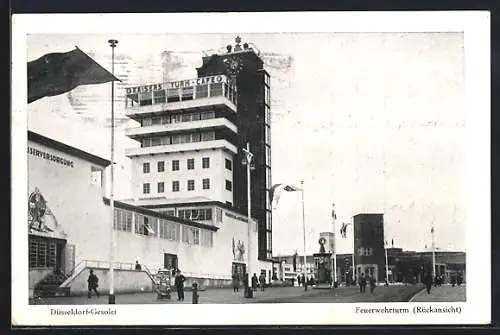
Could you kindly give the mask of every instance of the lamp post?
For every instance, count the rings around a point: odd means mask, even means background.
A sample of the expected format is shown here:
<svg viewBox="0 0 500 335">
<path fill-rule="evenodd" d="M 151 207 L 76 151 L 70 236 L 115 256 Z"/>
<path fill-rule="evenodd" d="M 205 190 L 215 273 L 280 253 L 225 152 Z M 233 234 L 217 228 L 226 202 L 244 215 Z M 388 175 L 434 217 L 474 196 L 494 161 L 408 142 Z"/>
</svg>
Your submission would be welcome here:
<svg viewBox="0 0 500 335">
<path fill-rule="evenodd" d="M 247 286 L 248 284 L 247 291 L 248 289 L 247 296 L 251 297 L 249 292 L 251 289 L 251 277 L 252 263 L 251 265 L 252 259 L 251 260 L 252 252 L 252 245 L 251 241 L 252 229 L 253 224 L 251 218 L 251 167 L 252 163 L 253 155 L 250 151 L 250 145 L 248 141 L 245 149 L 243 149 L 244 157 L 243 161 L 243 165 L 246 165 L 247 175 L 247 212 L 248 224 L 247 228 L 248 248 L 247 257 L 248 273 Z"/>
<path fill-rule="evenodd" d="M 332 207 L 332 213 L 333 233 L 333 239 L 332 258 L 332 287 L 335 287 L 335 283 L 337 282 L 337 273 L 336 252 L 336 243 L 335 239 L 336 233 L 336 223 L 335 225 L 336 218 L 335 205 L 333 202 Z"/>
<path fill-rule="evenodd" d="M 304 251 L 303 249 L 304 254 L 303 259 L 304 263 L 303 268 L 303 272 L 305 280 L 307 280 L 306 259 L 306 238 L 305 221 L 305 217 L 304 198 L 304 189 L 303 185 L 305 180 L 301 180 L 301 185 L 302 205 L 302 214 L 303 234 L 303 245 Z M 305 284 L 304 287 L 308 287 Z"/>
<path fill-rule="evenodd" d="M 114 246 L 115 242 L 114 225 L 114 81 L 112 81 L 111 94 L 111 160 L 110 183 L 110 234 L 109 277 L 109 287 L 108 304 L 115 304 L 114 285 L 114 269 L 113 265 L 114 259 Z M 107 41 L 110 45 L 112 52 L 112 73 L 114 76 L 114 49 L 118 43 L 118 41 L 114 39 L 111 39 Z"/>
<path fill-rule="evenodd" d="M 431 233 L 432 237 L 432 275 L 434 279 L 436 276 L 436 268 L 435 247 L 435 237 L 434 220 L 432 223 Z"/>
</svg>

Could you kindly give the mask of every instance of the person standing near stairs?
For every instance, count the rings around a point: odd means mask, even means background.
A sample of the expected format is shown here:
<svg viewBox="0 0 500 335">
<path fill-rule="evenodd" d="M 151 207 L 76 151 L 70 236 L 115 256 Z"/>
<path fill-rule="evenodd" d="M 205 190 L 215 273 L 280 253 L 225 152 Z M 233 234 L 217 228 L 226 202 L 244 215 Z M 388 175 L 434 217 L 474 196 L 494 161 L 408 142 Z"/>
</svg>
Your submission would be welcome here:
<svg viewBox="0 0 500 335">
<path fill-rule="evenodd" d="M 90 273 L 88 279 L 88 296 L 89 300 L 91 297 L 92 289 L 96 294 L 98 298 L 100 296 L 97 290 L 98 284 L 98 277 L 94 274 L 92 269 L 91 268 Z"/>
</svg>

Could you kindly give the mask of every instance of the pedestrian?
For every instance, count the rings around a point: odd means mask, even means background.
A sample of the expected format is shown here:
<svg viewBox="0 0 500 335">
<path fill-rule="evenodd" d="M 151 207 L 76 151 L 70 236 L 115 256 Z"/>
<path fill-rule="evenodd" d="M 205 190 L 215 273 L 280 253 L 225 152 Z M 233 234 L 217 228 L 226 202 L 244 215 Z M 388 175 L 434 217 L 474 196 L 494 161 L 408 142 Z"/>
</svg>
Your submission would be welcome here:
<svg viewBox="0 0 500 335">
<path fill-rule="evenodd" d="M 423 282 L 426 288 L 428 294 L 430 294 L 430 293 L 432 286 L 433 280 L 432 275 L 431 273 L 427 273 L 423 278 Z"/>
<path fill-rule="evenodd" d="M 97 290 L 98 286 L 98 278 L 94 273 L 92 269 L 91 268 L 90 273 L 87 281 L 88 283 L 88 296 L 89 300 L 91 297 L 91 291 L 93 290 L 96 294 L 97 298 L 98 297 L 100 296 Z"/>
<path fill-rule="evenodd" d="M 136 260 L 135 269 L 137 271 L 141 271 L 141 269 L 142 269 L 140 264 L 138 260 Z"/>
<path fill-rule="evenodd" d="M 185 278 L 182 274 L 180 270 L 177 270 L 177 272 L 175 278 L 175 285 L 177 292 L 178 297 L 178 301 L 184 301 L 184 284 Z"/>
<path fill-rule="evenodd" d="M 301 278 L 300 273 L 297 277 L 297 282 L 299 287 L 302 286 Z"/>
<path fill-rule="evenodd" d="M 252 287 L 253 291 L 257 291 L 258 281 L 258 277 L 257 279 L 256 273 L 254 273 L 252 279 Z"/>
<path fill-rule="evenodd" d="M 264 274 L 262 272 L 261 275 L 259 277 L 259 281 L 261 289 L 261 291 L 264 291 L 265 289 L 265 280 L 266 278 Z"/>
<path fill-rule="evenodd" d="M 376 288 L 376 281 L 374 276 L 372 276 L 374 275 L 370 276 L 369 280 L 370 286 L 370 293 L 373 294 L 374 292 L 375 286 Z"/>
<path fill-rule="evenodd" d="M 234 292 L 238 292 L 239 290 L 239 277 L 237 273 L 234 273 L 233 276 L 232 280 L 233 286 L 233 290 Z"/>
<path fill-rule="evenodd" d="M 301 282 L 303 286 L 306 286 L 307 282 L 306 281 L 305 275 L 303 273 L 301 277 Z"/>
<path fill-rule="evenodd" d="M 360 278 L 359 279 L 360 293 L 365 293 L 366 287 L 367 281 L 366 283 L 366 278 L 364 273 L 362 273 Z"/>
</svg>

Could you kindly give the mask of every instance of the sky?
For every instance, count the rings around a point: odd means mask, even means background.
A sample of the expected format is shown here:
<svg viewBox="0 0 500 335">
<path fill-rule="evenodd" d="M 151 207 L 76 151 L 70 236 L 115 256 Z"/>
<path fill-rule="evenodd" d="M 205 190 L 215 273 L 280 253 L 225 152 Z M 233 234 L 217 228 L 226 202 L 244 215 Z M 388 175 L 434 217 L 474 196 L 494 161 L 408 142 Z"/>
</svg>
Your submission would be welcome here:
<svg viewBox="0 0 500 335">
<path fill-rule="evenodd" d="M 443 250 L 465 250 L 465 170 L 464 45 L 462 33 L 268 33 L 264 34 L 241 34 L 242 42 L 252 43 L 260 50 L 271 79 L 272 143 L 272 183 L 286 183 L 300 186 L 300 180 L 304 180 L 304 196 L 306 247 L 307 253 L 318 252 L 319 232 L 332 231 L 331 206 L 335 203 L 337 218 L 335 232 L 339 230 L 342 222 L 351 222 L 354 215 L 362 213 L 384 213 L 386 240 L 394 239 L 394 246 L 409 250 L 421 251 L 431 243 L 430 229 L 433 221 L 436 233 L 436 246 Z M 235 34 L 118 34 L 111 36 L 119 41 L 115 54 L 115 75 L 123 81 L 116 89 L 117 136 L 116 151 L 119 168 L 117 172 L 116 198 L 130 198 L 130 160 L 123 155 L 125 148 L 139 145 L 124 136 L 123 129 L 136 125 L 124 116 L 124 87 L 196 77 L 196 67 L 201 65 L 202 51 L 216 49 L 234 42 Z M 111 84 L 80 86 L 67 94 L 41 99 L 28 105 L 28 128 L 104 157 L 109 157 L 109 126 Z M 77 46 L 106 68 L 111 70 L 111 50 L 107 42 L 109 35 L 52 35 L 28 35 L 27 59 L 31 61 L 51 52 L 67 52 Z M 303 232 L 301 192 L 284 192 L 273 215 L 273 254 L 303 253 Z M 352 248 L 352 231 L 348 229 L 348 238 L 342 239 L 337 235 L 337 252 L 350 252 Z"/>
</svg>

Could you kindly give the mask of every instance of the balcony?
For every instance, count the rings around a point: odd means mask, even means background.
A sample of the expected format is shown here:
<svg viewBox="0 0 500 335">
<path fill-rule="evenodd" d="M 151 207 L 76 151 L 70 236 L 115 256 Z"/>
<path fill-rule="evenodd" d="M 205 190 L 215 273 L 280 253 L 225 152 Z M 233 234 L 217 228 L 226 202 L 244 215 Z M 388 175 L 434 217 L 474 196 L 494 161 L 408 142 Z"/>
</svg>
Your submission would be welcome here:
<svg viewBox="0 0 500 335">
<path fill-rule="evenodd" d="M 151 155 L 169 153 L 192 151 L 196 151 L 214 149 L 225 149 L 229 151 L 234 154 L 237 154 L 237 150 L 236 146 L 226 140 L 214 140 L 212 141 L 207 141 L 187 143 L 153 146 L 146 147 L 130 148 L 125 150 L 125 155 L 129 157 L 139 156 L 144 155 Z"/>
<path fill-rule="evenodd" d="M 136 139 L 142 136 L 154 134 L 159 135 L 171 133 L 181 133 L 188 130 L 213 130 L 219 128 L 227 128 L 236 133 L 238 133 L 237 127 L 230 121 L 224 118 L 215 118 L 213 119 L 209 119 L 193 121 L 174 123 L 159 125 L 148 126 L 129 128 L 125 130 L 125 135 L 132 138 Z"/>
</svg>

